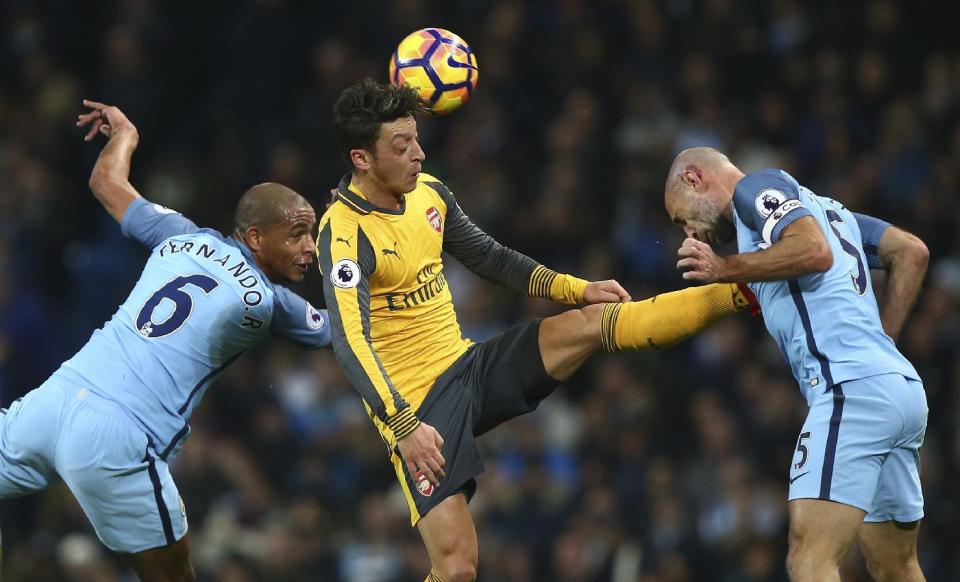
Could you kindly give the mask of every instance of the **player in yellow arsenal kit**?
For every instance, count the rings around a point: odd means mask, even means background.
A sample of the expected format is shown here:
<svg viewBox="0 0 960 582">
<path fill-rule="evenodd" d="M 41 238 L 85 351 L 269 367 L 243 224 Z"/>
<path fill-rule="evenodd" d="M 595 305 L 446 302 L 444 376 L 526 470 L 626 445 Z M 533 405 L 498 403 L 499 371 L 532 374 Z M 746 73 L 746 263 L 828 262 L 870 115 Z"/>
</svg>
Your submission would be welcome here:
<svg viewBox="0 0 960 582">
<path fill-rule="evenodd" d="M 468 220 L 451 193 L 439 180 L 420 171 L 425 155 L 418 142 L 415 117 L 422 105 L 415 91 L 364 80 L 343 91 L 334 108 L 334 123 L 339 145 L 352 170 L 339 184 L 336 199 L 321 219 L 317 247 L 335 351 L 386 444 L 407 499 L 413 523 L 418 527 L 433 564 L 428 580 L 475 580 L 478 557 L 477 536 L 466 503 L 475 490 L 475 476 L 484 470 L 474 438 L 513 417 L 529 412 L 598 350 L 661 348 L 686 338 L 720 318 L 751 306 L 748 298 L 734 285 L 722 284 L 691 288 L 635 303 L 615 280 L 591 282 L 549 270 L 526 256 L 499 244 Z M 496 338 L 476 345 L 462 336 L 443 269 L 441 251 L 446 251 L 479 276 L 532 296 L 588 306 L 515 326 Z"/>
</svg>

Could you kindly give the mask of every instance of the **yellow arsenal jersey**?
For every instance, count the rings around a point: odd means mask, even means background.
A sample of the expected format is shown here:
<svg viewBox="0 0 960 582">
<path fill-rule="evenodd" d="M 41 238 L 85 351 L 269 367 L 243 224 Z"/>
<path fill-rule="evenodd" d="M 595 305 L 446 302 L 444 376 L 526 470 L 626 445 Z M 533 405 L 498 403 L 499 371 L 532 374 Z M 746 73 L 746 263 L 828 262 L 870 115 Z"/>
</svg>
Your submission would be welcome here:
<svg viewBox="0 0 960 582">
<path fill-rule="evenodd" d="M 317 243 L 318 260 L 324 276 L 324 293 L 331 322 L 333 344 L 340 364 L 364 400 L 369 413 L 386 441 L 391 445 L 414 429 L 418 423 L 415 413 L 439 375 L 455 362 L 472 344 L 462 336 L 447 283 L 441 252 L 447 251 L 479 276 L 531 295 L 572 300 L 556 279 L 565 277 L 539 265 L 530 258 L 503 246 L 479 229 L 463 214 L 450 191 L 434 177 L 421 173 L 416 188 L 404 197 L 400 210 L 378 208 L 364 198 L 346 176 L 340 183 L 337 199 L 321 218 Z"/>
</svg>

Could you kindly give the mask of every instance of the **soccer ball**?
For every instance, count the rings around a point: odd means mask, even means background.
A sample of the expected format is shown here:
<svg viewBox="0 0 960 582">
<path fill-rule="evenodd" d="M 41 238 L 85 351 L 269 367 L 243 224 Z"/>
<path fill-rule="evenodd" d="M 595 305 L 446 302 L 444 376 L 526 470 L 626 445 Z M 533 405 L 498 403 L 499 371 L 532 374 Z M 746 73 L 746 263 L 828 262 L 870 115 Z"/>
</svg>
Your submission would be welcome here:
<svg viewBox="0 0 960 582">
<path fill-rule="evenodd" d="M 401 41 L 390 59 L 389 68 L 390 81 L 396 85 L 406 84 L 416 89 L 428 104 L 431 111 L 437 114 L 448 114 L 462 105 L 476 88 L 478 76 L 476 57 L 465 41 L 452 32 L 438 28 L 425 28 L 410 34 Z"/>
</svg>

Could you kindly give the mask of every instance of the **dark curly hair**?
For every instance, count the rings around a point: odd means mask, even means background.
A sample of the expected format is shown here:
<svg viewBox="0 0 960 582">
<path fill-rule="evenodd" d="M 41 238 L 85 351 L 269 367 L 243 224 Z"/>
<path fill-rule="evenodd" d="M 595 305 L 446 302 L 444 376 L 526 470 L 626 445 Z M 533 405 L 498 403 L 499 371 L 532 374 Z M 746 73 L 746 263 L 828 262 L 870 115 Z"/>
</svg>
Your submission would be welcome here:
<svg viewBox="0 0 960 582">
<path fill-rule="evenodd" d="M 390 122 L 407 116 L 422 114 L 427 111 L 426 104 L 415 89 L 405 85 L 399 86 L 379 82 L 366 78 L 355 83 L 343 91 L 333 106 L 335 136 L 342 156 L 352 170 L 353 165 L 350 159 L 350 150 L 361 149 L 372 151 L 379 134 L 381 124 Z"/>
</svg>

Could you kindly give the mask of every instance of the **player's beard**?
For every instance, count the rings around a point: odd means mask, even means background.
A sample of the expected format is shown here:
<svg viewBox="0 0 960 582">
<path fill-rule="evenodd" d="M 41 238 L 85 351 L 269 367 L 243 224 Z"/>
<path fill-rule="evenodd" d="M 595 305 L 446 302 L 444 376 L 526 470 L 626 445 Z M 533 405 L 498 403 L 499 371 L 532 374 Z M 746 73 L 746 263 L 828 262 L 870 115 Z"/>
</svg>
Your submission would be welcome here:
<svg viewBox="0 0 960 582">
<path fill-rule="evenodd" d="M 720 244 L 726 244 L 736 239 L 736 231 L 734 223 L 718 212 L 718 215 L 713 223 L 714 225 L 713 234 L 716 242 Z"/>
<path fill-rule="evenodd" d="M 705 242 L 721 244 L 725 244 L 734 240 L 736 235 L 735 227 L 732 221 L 723 215 L 723 210 L 710 203 L 708 200 L 698 200 L 696 211 L 700 217 L 700 221 L 709 226 L 709 230 L 704 233 L 710 240 Z"/>
</svg>

